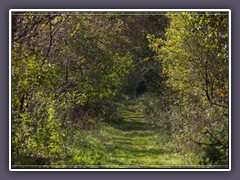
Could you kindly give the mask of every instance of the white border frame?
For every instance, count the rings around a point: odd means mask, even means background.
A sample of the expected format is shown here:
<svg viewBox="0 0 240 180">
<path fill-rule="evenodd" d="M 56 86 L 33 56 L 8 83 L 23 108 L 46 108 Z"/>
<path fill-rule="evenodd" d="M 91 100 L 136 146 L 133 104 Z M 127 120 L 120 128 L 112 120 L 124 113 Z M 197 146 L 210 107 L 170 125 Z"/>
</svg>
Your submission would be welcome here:
<svg viewBox="0 0 240 180">
<path fill-rule="evenodd" d="M 9 171 L 231 171 L 231 10 L 229 9 L 10 9 L 9 12 Z M 11 133 L 12 124 L 11 113 L 11 82 L 12 84 L 11 77 L 12 73 L 11 68 L 11 62 L 12 58 L 11 54 L 12 50 L 12 30 L 11 32 L 12 26 L 12 12 L 60 12 L 58 11 L 66 12 L 80 12 L 78 11 L 87 12 L 138 12 L 142 11 L 149 12 L 179 12 L 183 11 L 190 12 L 197 12 L 201 11 L 208 12 L 220 12 L 218 11 L 224 12 L 228 12 L 229 14 L 229 70 L 229 168 L 227 169 L 171 169 L 12 169 L 11 165 L 11 138 L 12 140 Z"/>
</svg>

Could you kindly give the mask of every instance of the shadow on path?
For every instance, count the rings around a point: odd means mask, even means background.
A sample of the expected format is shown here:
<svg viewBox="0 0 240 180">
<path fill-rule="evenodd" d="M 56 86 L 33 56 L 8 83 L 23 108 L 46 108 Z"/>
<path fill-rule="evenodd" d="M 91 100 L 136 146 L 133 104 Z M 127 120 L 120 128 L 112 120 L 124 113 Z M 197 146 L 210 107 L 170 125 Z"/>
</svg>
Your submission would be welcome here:
<svg viewBox="0 0 240 180">
<path fill-rule="evenodd" d="M 149 165 L 158 165 L 162 163 L 159 157 L 164 156 L 169 153 L 167 149 L 157 142 L 157 135 L 156 131 L 152 128 L 150 123 L 146 122 L 144 116 L 140 112 L 136 111 L 136 107 L 133 105 L 126 108 L 123 104 L 119 109 L 118 107 L 119 116 L 117 120 L 109 122 L 109 126 L 113 128 L 109 133 L 111 137 L 110 144 L 112 144 L 108 146 L 110 156 L 108 156 L 108 163 L 112 164 L 115 166 L 119 165 L 120 166 L 131 167 L 136 168 L 141 167 L 145 167 Z"/>
<path fill-rule="evenodd" d="M 136 118 L 133 119 L 132 117 L 130 120 L 130 117 L 127 121 L 127 119 L 122 117 L 122 118 L 117 121 L 110 122 L 110 125 L 113 127 L 122 131 L 145 131 L 150 130 L 148 129 L 152 126 L 149 124 L 144 122 L 140 122 L 135 120 Z"/>
</svg>

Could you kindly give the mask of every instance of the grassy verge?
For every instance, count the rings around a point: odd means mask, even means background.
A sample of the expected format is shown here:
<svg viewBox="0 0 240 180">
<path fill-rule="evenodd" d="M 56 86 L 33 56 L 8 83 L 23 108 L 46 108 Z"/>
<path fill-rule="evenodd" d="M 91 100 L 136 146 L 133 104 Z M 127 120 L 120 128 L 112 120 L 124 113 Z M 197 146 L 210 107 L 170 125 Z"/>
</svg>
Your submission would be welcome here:
<svg viewBox="0 0 240 180">
<path fill-rule="evenodd" d="M 103 124 L 89 131 L 85 131 L 77 132 L 74 137 L 74 140 L 69 149 L 69 158 L 66 163 L 68 166 L 82 168 L 199 168 L 199 160 L 192 152 L 183 153 L 177 150 L 174 144 L 165 140 L 163 136 L 151 128 L 150 124 L 147 123 L 142 115 L 137 110 L 136 102 L 127 101 L 129 102 L 119 103 L 116 104 L 119 114 L 119 118 L 109 123 Z"/>
</svg>

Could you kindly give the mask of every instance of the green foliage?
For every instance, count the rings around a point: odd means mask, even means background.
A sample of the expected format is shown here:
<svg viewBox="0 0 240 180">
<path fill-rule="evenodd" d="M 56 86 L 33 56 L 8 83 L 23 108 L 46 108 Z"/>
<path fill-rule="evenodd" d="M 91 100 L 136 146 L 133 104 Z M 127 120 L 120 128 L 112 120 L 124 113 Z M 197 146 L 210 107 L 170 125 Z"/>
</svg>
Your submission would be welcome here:
<svg viewBox="0 0 240 180">
<path fill-rule="evenodd" d="M 185 143 L 191 141 L 203 147 L 207 152 L 211 151 L 220 156 L 216 157 L 213 153 L 208 153 L 204 158 L 204 163 L 217 164 L 226 164 L 228 155 L 228 139 L 227 135 L 228 129 L 228 43 L 228 15 L 216 13 L 213 15 L 209 13 L 198 13 L 194 12 L 178 13 L 167 13 L 170 20 L 170 25 L 165 34 L 166 38 L 158 38 L 153 35 L 148 35 L 150 46 L 154 51 L 158 53 L 158 57 L 162 61 L 163 69 L 163 73 L 166 73 L 168 77 L 166 84 L 175 91 L 179 92 L 176 100 L 174 104 L 178 106 L 169 107 L 172 112 L 169 119 L 173 127 L 177 125 L 177 129 L 175 130 L 176 138 Z M 183 123 L 185 128 L 181 130 L 181 134 L 177 132 Z M 174 117 L 177 112 L 177 121 L 174 121 Z M 155 112 L 154 114 L 159 114 Z"/>
<path fill-rule="evenodd" d="M 13 150 L 12 156 L 13 155 L 14 164 L 25 165 L 34 164 L 39 165 L 39 158 L 45 161 L 52 160 L 50 161 L 58 160 L 64 156 L 63 147 L 63 135 L 58 133 L 61 131 L 61 124 L 57 119 L 55 110 L 53 109 L 54 103 L 49 104 L 44 104 L 44 106 L 39 106 L 37 112 L 26 112 L 21 114 L 19 118 L 14 118 L 12 130 L 13 134 L 12 148 Z M 31 159 L 32 162 L 26 161 L 25 160 L 26 157 Z M 48 111 L 45 110 L 46 106 L 48 107 Z"/>
<path fill-rule="evenodd" d="M 156 167 L 165 163 L 174 167 L 185 164 L 224 165 L 228 164 L 228 80 L 228 16 L 223 13 L 172 12 L 161 15 L 143 15 L 81 14 L 77 15 L 29 13 L 25 15 L 13 15 L 12 20 L 12 123 L 12 156 L 13 165 L 47 165 L 47 167 L 60 167 L 67 165 L 86 167 L 100 167 L 114 166 L 117 162 L 121 167 L 138 166 L 142 163 L 150 167 L 152 163 L 156 163 Z M 135 147 L 144 148 L 146 144 L 147 150 L 141 152 Z M 134 162 L 133 157 L 136 152 L 139 158 Z M 149 162 L 142 157 L 149 156 Z M 161 153 L 161 159 L 157 158 Z M 123 154 L 127 155 L 124 159 Z"/>
</svg>

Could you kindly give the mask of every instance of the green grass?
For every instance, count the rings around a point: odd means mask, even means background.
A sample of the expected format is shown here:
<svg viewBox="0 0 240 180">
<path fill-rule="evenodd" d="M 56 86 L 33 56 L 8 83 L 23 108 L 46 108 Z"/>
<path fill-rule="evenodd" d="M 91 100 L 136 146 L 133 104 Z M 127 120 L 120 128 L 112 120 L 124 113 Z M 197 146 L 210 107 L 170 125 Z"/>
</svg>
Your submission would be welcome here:
<svg viewBox="0 0 240 180">
<path fill-rule="evenodd" d="M 176 150 L 176 146 L 170 142 L 166 142 L 159 132 L 154 131 L 149 123 L 146 122 L 143 116 L 137 110 L 136 102 L 127 101 L 123 103 L 116 103 L 119 115 L 120 116 L 116 120 L 102 125 L 90 131 L 83 131 L 76 135 L 80 140 L 73 146 L 70 160 L 68 162 L 69 165 L 75 165 L 84 168 L 199 168 L 199 159 L 192 153 L 182 153 Z"/>
</svg>

